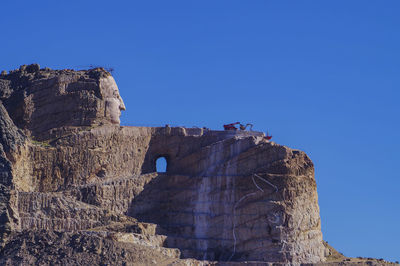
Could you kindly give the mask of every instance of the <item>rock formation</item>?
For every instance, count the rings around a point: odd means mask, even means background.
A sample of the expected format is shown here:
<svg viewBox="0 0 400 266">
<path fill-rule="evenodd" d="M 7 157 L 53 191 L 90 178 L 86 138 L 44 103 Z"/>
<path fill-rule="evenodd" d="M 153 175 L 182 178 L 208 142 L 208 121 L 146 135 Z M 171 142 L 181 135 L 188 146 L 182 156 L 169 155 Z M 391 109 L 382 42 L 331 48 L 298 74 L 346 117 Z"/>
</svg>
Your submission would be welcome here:
<svg viewBox="0 0 400 266">
<path fill-rule="evenodd" d="M 166 264 L 182 265 L 206 263 L 252 261 L 276 263 L 320 263 L 325 261 L 330 250 L 323 244 L 313 164 L 304 152 L 270 142 L 263 133 L 248 131 L 215 131 L 206 129 L 174 127 L 124 127 L 119 125 L 120 110 L 125 108 L 114 79 L 108 72 L 100 68 L 84 71 L 40 69 L 39 65 L 31 65 L 0 75 L 0 235 L 1 241 L 0 264 L 88 264 Z M 166 173 L 156 173 L 156 159 L 165 157 L 168 164 Z"/>
</svg>

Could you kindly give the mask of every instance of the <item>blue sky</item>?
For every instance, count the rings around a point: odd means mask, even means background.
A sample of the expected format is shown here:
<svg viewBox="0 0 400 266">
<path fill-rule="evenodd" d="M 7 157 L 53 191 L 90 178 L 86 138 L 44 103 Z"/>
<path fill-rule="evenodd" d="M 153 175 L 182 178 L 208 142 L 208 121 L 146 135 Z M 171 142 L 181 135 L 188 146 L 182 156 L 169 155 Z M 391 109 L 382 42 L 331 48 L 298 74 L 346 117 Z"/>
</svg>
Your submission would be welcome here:
<svg viewBox="0 0 400 266">
<path fill-rule="evenodd" d="M 400 79 L 400 2 L 395 0 L 379 1 L 309 1 L 226 0 L 212 1 L 177 0 L 161 1 L 2 1 L 1 8 L 0 70 L 12 70 L 23 64 L 36 63 L 53 68 L 83 68 L 96 65 L 114 68 L 114 75 L 127 108 L 122 117 L 122 124 L 146 126 L 174 125 L 207 127 L 221 130 L 223 124 L 237 121 L 254 123 L 254 129 L 272 133 L 275 142 L 305 151 L 315 164 L 324 239 L 347 256 L 362 256 L 400 260 L 400 173 L 398 169 L 400 161 L 399 121 Z"/>
</svg>

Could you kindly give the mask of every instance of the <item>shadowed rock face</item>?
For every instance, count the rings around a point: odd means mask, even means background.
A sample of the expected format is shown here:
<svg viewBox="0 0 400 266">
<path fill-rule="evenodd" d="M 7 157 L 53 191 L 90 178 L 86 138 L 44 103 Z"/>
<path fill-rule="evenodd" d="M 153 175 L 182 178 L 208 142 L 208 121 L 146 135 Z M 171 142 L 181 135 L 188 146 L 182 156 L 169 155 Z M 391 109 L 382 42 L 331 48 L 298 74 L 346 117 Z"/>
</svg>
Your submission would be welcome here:
<svg viewBox="0 0 400 266">
<path fill-rule="evenodd" d="M 102 69 L 83 71 L 41 69 L 32 64 L 0 77 L 0 126 L 1 138 L 0 155 L 1 171 L 0 198 L 0 231 L 3 246 L 1 263 L 17 262 L 17 254 L 27 253 L 26 264 L 40 262 L 32 250 L 36 244 L 29 239 L 29 245 L 16 249 L 21 233 L 27 231 L 47 243 L 58 245 L 72 241 L 74 245 L 64 249 L 70 259 L 69 263 L 78 263 L 91 259 L 100 263 L 104 254 L 126 263 L 137 262 L 138 258 L 132 245 L 158 253 L 160 260 L 180 262 L 176 257 L 228 261 L 254 261 L 292 263 L 314 263 L 324 261 L 326 249 L 323 244 L 313 164 L 305 153 L 268 141 L 261 132 L 214 131 L 194 128 L 171 128 L 119 127 L 119 112 L 125 108 L 114 80 L 109 73 Z M 155 173 L 155 160 L 162 155 L 168 160 L 167 174 Z M 91 250 L 86 255 L 78 255 L 81 249 Z M 108 247 L 97 249 L 93 246 L 101 245 Z"/>
</svg>

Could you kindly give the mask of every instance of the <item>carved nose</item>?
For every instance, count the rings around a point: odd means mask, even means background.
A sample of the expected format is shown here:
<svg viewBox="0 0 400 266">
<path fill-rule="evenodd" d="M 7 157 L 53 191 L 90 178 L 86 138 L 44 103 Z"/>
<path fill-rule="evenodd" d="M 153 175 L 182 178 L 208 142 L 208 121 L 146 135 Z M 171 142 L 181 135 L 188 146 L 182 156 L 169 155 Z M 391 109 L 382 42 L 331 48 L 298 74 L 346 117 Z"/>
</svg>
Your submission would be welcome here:
<svg viewBox="0 0 400 266">
<path fill-rule="evenodd" d="M 122 110 L 126 110 L 126 108 L 123 102 L 124 101 L 120 101 L 120 104 L 119 109 Z"/>
</svg>

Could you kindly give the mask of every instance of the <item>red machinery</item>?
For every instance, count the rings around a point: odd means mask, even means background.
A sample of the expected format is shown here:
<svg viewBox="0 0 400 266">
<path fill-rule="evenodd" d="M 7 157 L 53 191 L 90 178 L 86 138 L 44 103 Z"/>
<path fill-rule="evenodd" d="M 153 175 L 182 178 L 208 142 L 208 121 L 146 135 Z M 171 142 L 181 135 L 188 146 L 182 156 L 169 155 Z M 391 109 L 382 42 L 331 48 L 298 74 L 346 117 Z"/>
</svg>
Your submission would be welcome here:
<svg viewBox="0 0 400 266">
<path fill-rule="evenodd" d="M 234 126 L 241 123 L 239 122 L 235 122 L 237 123 L 233 123 L 224 125 L 223 124 L 224 130 L 236 130 L 238 129 Z"/>
<path fill-rule="evenodd" d="M 252 126 L 253 126 L 252 124 L 248 124 L 245 126 L 241 124 L 239 123 L 241 122 L 235 122 L 237 123 L 233 123 L 224 125 L 223 124 L 224 130 L 237 130 L 239 129 L 234 126 L 239 125 L 240 125 L 240 129 L 242 130 L 246 130 L 246 127 L 249 126 L 251 127 L 250 130 L 252 131 Z M 272 139 L 272 135 L 269 135 L 268 131 L 265 137 L 267 140 L 271 140 Z"/>
</svg>

